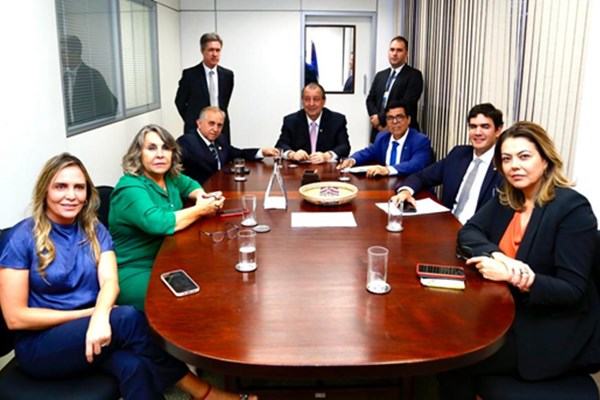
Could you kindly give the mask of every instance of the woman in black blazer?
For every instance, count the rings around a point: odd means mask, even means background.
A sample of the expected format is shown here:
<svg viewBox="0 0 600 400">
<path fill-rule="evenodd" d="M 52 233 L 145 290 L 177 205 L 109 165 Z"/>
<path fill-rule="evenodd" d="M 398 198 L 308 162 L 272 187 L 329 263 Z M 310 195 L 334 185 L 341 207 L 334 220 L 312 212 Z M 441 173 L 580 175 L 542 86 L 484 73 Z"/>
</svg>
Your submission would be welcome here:
<svg viewBox="0 0 600 400">
<path fill-rule="evenodd" d="M 506 178 L 498 196 L 491 200 L 472 217 L 458 234 L 459 246 L 475 255 L 466 262 L 477 269 L 485 279 L 504 281 L 510 284 L 516 307 L 515 318 L 502 348 L 489 358 L 473 366 L 439 375 L 440 399 L 475 399 L 477 377 L 489 375 L 507 375 L 533 381 L 552 377 L 568 372 L 593 371 L 600 365 L 600 306 L 596 289 L 591 277 L 597 225 L 597 221 L 586 198 L 570 188 L 571 184 L 562 172 L 562 161 L 552 141 L 542 127 L 530 122 L 518 122 L 501 135 L 496 145 L 494 157 L 495 165 Z"/>
</svg>

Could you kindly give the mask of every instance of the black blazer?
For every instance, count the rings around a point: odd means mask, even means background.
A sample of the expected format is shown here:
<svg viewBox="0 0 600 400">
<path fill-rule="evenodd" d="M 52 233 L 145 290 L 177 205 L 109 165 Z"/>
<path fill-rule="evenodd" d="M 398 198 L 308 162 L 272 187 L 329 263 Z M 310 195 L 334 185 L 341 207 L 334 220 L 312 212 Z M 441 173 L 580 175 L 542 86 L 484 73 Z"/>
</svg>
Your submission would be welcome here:
<svg viewBox="0 0 600 400">
<path fill-rule="evenodd" d="M 184 174 L 188 176 L 202 184 L 218 170 L 218 164 L 205 141 L 200 137 L 200 133 L 197 132 L 193 134 L 182 135 L 177 140 L 182 152 L 182 162 L 184 170 Z M 214 143 L 221 163 L 221 168 L 226 168 L 227 164 L 237 158 L 243 158 L 249 160 L 255 159 L 258 148 L 250 149 L 240 149 L 233 146 L 226 142 L 221 134 Z"/>
<path fill-rule="evenodd" d="M 442 186 L 441 201 L 443 205 L 451 210 L 456 202 L 458 193 L 464 176 L 473 158 L 473 146 L 462 145 L 454 147 L 448 155 L 443 159 L 410 176 L 396 188 L 407 186 L 414 190 L 415 193 L 432 188 L 441 184 Z M 489 200 L 493 197 L 496 191 L 503 181 L 502 175 L 495 170 L 492 162 L 489 166 L 483 181 L 479 194 L 476 210 L 478 210 Z"/>
<path fill-rule="evenodd" d="M 524 261 L 535 272 L 536 278 L 528 294 L 524 294 L 511 286 L 516 308 L 516 315 L 512 327 L 516 339 L 518 370 L 523 378 L 532 380 L 548 378 L 565 372 L 598 365 L 600 361 L 600 306 L 596 289 L 591 276 L 594 255 L 597 221 L 586 198 L 573 190 L 556 188 L 556 199 L 542 207 L 536 206 L 532 214 L 515 258 Z M 476 253 L 500 251 L 498 244 L 515 212 L 508 207 L 501 205 L 497 196 L 481 208 L 461 229 L 458 236 L 459 244 L 470 246 Z"/>
<path fill-rule="evenodd" d="M 176 107 L 185 124 L 184 129 L 184 133 L 195 133 L 197 127 L 196 120 L 198 119 L 200 111 L 206 107 L 210 106 L 210 96 L 203 64 L 201 63 L 193 67 L 183 70 L 175 100 Z M 217 65 L 219 97 L 219 108 L 227 113 L 221 137 L 222 135 L 227 142 L 230 142 L 230 121 L 228 109 L 234 86 L 234 73 L 230 70 Z"/>
<path fill-rule="evenodd" d="M 323 107 L 319 128 L 319 132 L 316 145 L 316 150 L 322 152 L 332 151 L 336 153 L 338 157 L 347 157 L 350 152 L 350 145 L 348 136 L 346 119 L 344 115 L 333 111 Z M 305 111 L 303 109 L 295 113 L 288 115 L 284 118 L 280 136 L 275 147 L 284 149 L 284 151 L 290 150 L 295 151 L 302 149 L 311 154 L 311 147 L 309 129 Z"/>
<path fill-rule="evenodd" d="M 420 131 L 416 116 L 417 114 L 417 104 L 423 90 L 423 79 L 421 71 L 405 64 L 402 68 L 399 74 L 395 79 L 389 93 L 387 103 L 400 100 L 405 101 L 408 105 L 409 110 L 405 110 L 411 117 L 411 122 L 410 126 Z M 386 69 L 378 72 L 375 77 L 366 100 L 366 104 L 369 116 L 377 114 L 381 125 L 385 128 L 386 124 L 385 113 L 383 105 L 383 97 L 388 78 L 391 72 L 391 68 Z M 370 141 L 373 143 L 378 132 L 375 128 L 372 128 Z"/>
<path fill-rule="evenodd" d="M 117 100 L 109 88 L 104 78 L 100 72 L 95 69 L 88 66 L 84 63 L 81 63 L 77 70 L 72 91 L 72 104 L 74 120 L 69 122 L 69 113 L 68 109 L 69 105 L 67 82 L 67 78 L 65 77 L 65 96 L 67 111 L 67 118 L 69 125 L 92 121 L 99 118 L 114 116 L 117 110 Z"/>
</svg>

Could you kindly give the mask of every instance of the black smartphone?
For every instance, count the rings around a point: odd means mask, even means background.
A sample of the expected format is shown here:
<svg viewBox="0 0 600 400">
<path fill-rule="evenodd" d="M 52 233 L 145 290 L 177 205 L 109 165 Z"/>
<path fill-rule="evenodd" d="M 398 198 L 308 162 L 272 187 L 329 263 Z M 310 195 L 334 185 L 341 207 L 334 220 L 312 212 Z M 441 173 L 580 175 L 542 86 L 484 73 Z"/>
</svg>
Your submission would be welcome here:
<svg viewBox="0 0 600 400">
<path fill-rule="evenodd" d="M 403 204 L 403 213 L 414 213 L 417 211 L 415 206 L 411 203 L 407 201 L 404 201 Z"/>
<path fill-rule="evenodd" d="M 192 294 L 199 292 L 200 288 L 191 278 L 184 270 L 179 269 L 161 274 L 161 279 L 165 284 L 171 291 L 175 296 L 180 297 Z"/>
<path fill-rule="evenodd" d="M 464 268 L 459 266 L 453 266 L 437 264 L 421 263 L 417 263 L 417 275 L 422 278 L 431 278 L 452 279 L 466 280 L 465 273 Z"/>
</svg>

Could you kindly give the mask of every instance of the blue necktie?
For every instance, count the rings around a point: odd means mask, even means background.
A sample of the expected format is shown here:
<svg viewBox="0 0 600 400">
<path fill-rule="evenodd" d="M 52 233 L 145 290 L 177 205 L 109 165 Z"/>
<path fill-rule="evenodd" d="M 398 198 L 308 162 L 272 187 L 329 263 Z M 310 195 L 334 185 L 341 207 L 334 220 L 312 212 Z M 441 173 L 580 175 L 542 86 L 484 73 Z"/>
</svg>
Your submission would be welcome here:
<svg viewBox="0 0 600 400">
<path fill-rule="evenodd" d="M 396 71 L 394 70 L 392 70 L 392 74 L 389 77 L 386 84 L 385 91 L 388 92 L 393 81 L 395 77 L 396 73 Z"/>
<path fill-rule="evenodd" d="M 390 153 L 390 158 L 389 163 L 388 165 L 392 166 L 396 164 L 397 152 L 398 145 L 399 145 L 397 141 L 393 141 L 392 144 L 392 149 Z"/>
</svg>

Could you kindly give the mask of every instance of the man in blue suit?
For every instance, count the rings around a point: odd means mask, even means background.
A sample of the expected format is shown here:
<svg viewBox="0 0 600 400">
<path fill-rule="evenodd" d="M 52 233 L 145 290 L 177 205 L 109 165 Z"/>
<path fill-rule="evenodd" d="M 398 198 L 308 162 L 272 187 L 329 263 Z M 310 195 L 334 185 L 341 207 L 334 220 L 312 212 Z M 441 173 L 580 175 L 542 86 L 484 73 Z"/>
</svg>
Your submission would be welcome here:
<svg viewBox="0 0 600 400">
<path fill-rule="evenodd" d="M 503 117 L 502 112 L 489 103 L 475 105 L 469 112 L 467 119 L 471 145 L 460 145 L 453 148 L 445 158 L 410 176 L 397 189 L 397 194 L 391 198 L 397 203 L 408 201 L 415 206 L 414 194 L 441 184 L 442 188 L 441 201 L 463 224 L 492 197 L 502 181 L 502 176 L 494 169 L 493 160 L 494 146 L 503 129 Z"/>
<path fill-rule="evenodd" d="M 184 70 L 181 77 L 176 95 L 175 102 L 178 111 L 185 123 L 184 134 L 195 134 L 196 128 L 196 121 L 201 110 L 208 106 L 215 106 L 227 113 L 234 86 L 234 72 L 219 65 L 223 41 L 217 33 L 204 33 L 200 40 L 201 52 L 204 60 L 199 64 Z M 227 115 L 223 128 L 223 137 L 230 144 L 230 121 Z"/>
<path fill-rule="evenodd" d="M 378 134 L 373 144 L 353 154 L 338 167 L 338 169 L 359 165 L 377 163 L 366 171 L 367 177 L 394 175 L 407 175 L 419 171 L 424 168 L 430 163 L 431 153 L 431 144 L 429 138 L 414 128 L 409 128 L 411 118 L 408 114 L 408 107 L 406 103 L 401 101 L 393 101 L 386 106 L 385 113 L 388 130 L 383 131 Z"/>
<path fill-rule="evenodd" d="M 209 106 L 203 109 L 197 122 L 197 129 L 195 133 L 181 136 L 176 140 L 181 148 L 184 174 L 188 176 L 202 184 L 216 172 L 236 158 L 243 158 L 247 160 L 261 159 L 266 156 L 274 156 L 278 154 L 278 150 L 274 148 L 261 148 L 240 149 L 233 146 L 221 136 L 226 116 L 225 112 L 216 107 Z"/>
<path fill-rule="evenodd" d="M 285 158 L 291 160 L 318 164 L 335 160 L 339 157 L 345 157 L 349 154 L 350 148 L 346 119 L 344 115 L 325 108 L 326 99 L 325 90 L 320 84 L 314 82 L 306 85 L 302 91 L 302 99 L 303 109 L 284 117 L 281 133 L 275 147 L 283 149 Z"/>
</svg>

